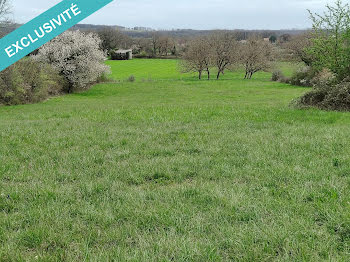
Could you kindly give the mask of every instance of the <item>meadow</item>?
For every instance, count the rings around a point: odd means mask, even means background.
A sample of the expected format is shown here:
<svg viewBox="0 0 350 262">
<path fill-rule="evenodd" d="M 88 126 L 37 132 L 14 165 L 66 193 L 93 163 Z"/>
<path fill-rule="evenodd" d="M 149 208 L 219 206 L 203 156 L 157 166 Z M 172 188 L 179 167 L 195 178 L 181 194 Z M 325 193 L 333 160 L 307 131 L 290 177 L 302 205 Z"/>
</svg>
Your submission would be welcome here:
<svg viewBox="0 0 350 262">
<path fill-rule="evenodd" d="M 112 69 L 112 82 L 97 84 L 88 91 L 54 98 L 38 104 L 0 107 L 0 261 L 349 261 L 350 250 L 350 113 L 327 112 L 314 109 L 299 110 L 290 106 L 291 101 L 304 93 L 309 89 L 270 81 L 271 73 L 260 72 L 251 80 L 243 80 L 242 72 L 226 73 L 220 81 L 197 80 L 196 74 L 179 74 L 177 60 L 136 60 L 129 61 L 107 61 Z M 288 76 L 294 71 L 293 66 L 285 63 L 278 65 Z M 136 82 L 125 81 L 131 75 L 135 76 Z"/>
</svg>

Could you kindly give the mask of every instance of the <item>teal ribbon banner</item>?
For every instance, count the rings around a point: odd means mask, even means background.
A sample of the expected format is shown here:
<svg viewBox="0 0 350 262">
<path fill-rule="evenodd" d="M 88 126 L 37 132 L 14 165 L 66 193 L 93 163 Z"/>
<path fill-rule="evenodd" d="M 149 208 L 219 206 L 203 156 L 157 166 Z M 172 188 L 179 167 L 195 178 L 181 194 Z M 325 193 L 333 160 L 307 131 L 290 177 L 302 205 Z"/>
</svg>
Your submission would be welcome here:
<svg viewBox="0 0 350 262">
<path fill-rule="evenodd" d="M 22 58 L 51 40 L 103 7 L 114 0 L 63 0 L 63 1 L 14 31 L 0 40 L 0 71 L 5 69 Z"/>
</svg>

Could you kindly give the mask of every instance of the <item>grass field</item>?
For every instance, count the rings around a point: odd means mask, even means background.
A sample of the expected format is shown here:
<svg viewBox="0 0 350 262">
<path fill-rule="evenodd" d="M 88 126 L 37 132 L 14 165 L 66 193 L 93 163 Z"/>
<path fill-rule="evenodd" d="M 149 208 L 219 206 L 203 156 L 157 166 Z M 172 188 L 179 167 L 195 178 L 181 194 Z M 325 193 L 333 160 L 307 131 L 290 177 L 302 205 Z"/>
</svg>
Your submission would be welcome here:
<svg viewBox="0 0 350 262">
<path fill-rule="evenodd" d="M 99 84 L 87 92 L 54 98 L 39 104 L 0 108 L 0 261 L 248 261 L 350 261 L 350 114 L 344 113 L 292 109 L 288 103 L 308 90 L 270 81 L 270 73 L 260 73 L 252 81 L 243 81 L 241 73 L 227 73 L 221 81 L 197 81 L 193 75 L 179 75 L 175 60 L 134 60 L 109 63 L 113 70 L 112 79 L 123 80 L 134 74 L 136 83 L 126 82 Z M 281 63 L 281 68 L 289 75 L 292 71 L 292 67 Z"/>
<path fill-rule="evenodd" d="M 112 73 L 111 77 L 115 80 L 122 81 L 133 75 L 137 81 L 143 82 L 156 80 L 157 81 L 171 80 L 198 81 L 198 75 L 190 73 L 186 74 L 180 74 L 181 70 L 181 64 L 176 60 L 168 59 L 133 59 L 135 60 L 123 61 L 107 61 L 107 64 L 111 67 Z M 281 62 L 283 63 L 277 63 L 274 69 L 280 70 L 287 76 L 291 76 L 298 65 L 291 66 L 290 64 Z M 221 76 L 221 80 L 226 80 L 241 79 L 245 76 L 243 70 L 237 70 L 235 73 L 228 72 L 223 76 Z M 271 73 L 262 73 L 264 72 L 255 74 L 254 79 L 267 80 L 271 75 Z M 215 79 L 217 70 L 213 69 L 211 78 Z M 203 79 L 206 79 L 206 73 L 203 73 Z"/>
</svg>

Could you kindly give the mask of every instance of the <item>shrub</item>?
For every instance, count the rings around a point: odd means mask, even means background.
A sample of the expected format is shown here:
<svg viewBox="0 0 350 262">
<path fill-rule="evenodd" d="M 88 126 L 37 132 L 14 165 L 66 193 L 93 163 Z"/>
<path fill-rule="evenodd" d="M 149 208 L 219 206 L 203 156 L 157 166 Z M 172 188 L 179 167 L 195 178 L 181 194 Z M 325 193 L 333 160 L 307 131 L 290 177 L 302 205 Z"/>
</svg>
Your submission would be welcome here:
<svg viewBox="0 0 350 262">
<path fill-rule="evenodd" d="M 333 73 L 328 69 L 323 69 L 321 72 L 317 73 L 311 81 L 312 85 L 315 86 L 321 85 L 321 86 L 325 85 L 329 85 L 328 86 L 336 83 L 337 79 L 336 80 L 336 75 Z"/>
<path fill-rule="evenodd" d="M 294 73 L 293 75 L 290 79 L 290 83 L 293 85 L 301 86 L 306 87 L 312 87 L 313 85 L 313 80 L 317 74 L 317 71 L 316 71 L 310 67 L 305 67 L 300 70 Z"/>
<path fill-rule="evenodd" d="M 272 73 L 272 77 L 271 80 L 274 81 L 280 81 L 284 79 L 285 79 L 285 76 L 284 75 L 281 71 L 277 70 L 279 71 L 275 71 Z"/>
<path fill-rule="evenodd" d="M 151 58 L 146 51 L 141 51 L 140 53 L 136 54 L 133 55 L 134 58 Z"/>
<path fill-rule="evenodd" d="M 112 79 L 111 79 L 107 73 L 102 74 L 99 78 L 98 78 L 96 82 L 99 83 L 116 82 Z"/>
<path fill-rule="evenodd" d="M 350 81 L 349 79 L 347 80 L 342 82 L 329 89 L 329 91 L 326 95 L 321 105 L 321 108 L 326 108 L 324 109 L 343 111 L 349 111 L 350 109 Z"/>
<path fill-rule="evenodd" d="M 135 81 L 135 77 L 136 76 L 133 75 L 129 76 L 130 77 L 126 80 L 129 82 L 134 82 Z"/>
<path fill-rule="evenodd" d="M 38 54 L 34 57 L 37 61 L 51 64 L 55 68 L 65 77 L 69 84 L 68 92 L 71 92 L 77 89 L 85 89 L 98 80 L 98 78 L 109 71 L 109 67 L 104 64 L 105 58 L 104 52 L 100 49 L 101 41 L 97 35 L 91 33 L 87 34 L 77 31 L 67 31 L 62 34 L 40 48 Z"/>
<path fill-rule="evenodd" d="M 333 84 L 329 82 L 323 81 L 325 82 L 321 82 L 316 86 L 314 86 L 313 90 L 307 93 L 296 101 L 298 107 L 316 107 L 321 109 L 341 111 L 350 111 L 350 79 L 348 79 L 338 84 Z"/>
<path fill-rule="evenodd" d="M 1 72 L 0 73 L 0 104 L 11 105 L 34 103 L 47 99 L 49 96 L 56 95 L 62 92 L 66 85 L 64 78 L 59 75 L 57 71 L 47 64 L 42 64 L 27 58 L 19 61 Z"/>
<path fill-rule="evenodd" d="M 284 77 L 279 80 L 281 83 L 291 84 L 291 79 L 287 77 Z"/>
<path fill-rule="evenodd" d="M 275 35 L 271 35 L 269 39 L 270 42 L 272 43 L 276 43 L 277 39 L 277 38 Z"/>
<path fill-rule="evenodd" d="M 296 106 L 300 108 L 311 107 L 320 107 L 321 104 L 325 98 L 325 97 L 327 94 L 326 90 L 320 89 L 316 89 L 316 88 L 308 92 L 301 97 L 296 100 L 295 102 Z"/>
<path fill-rule="evenodd" d="M 145 58 L 149 56 L 148 55 L 146 51 L 141 51 L 139 55 L 141 58 Z"/>
</svg>

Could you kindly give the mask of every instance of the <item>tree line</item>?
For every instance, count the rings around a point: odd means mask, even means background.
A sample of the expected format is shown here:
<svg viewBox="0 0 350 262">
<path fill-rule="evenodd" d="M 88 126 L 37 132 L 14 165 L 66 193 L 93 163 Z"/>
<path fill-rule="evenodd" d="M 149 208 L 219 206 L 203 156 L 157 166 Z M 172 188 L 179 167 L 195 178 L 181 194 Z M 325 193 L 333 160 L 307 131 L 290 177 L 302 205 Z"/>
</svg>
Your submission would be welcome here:
<svg viewBox="0 0 350 262">
<path fill-rule="evenodd" d="M 115 28 L 111 27 L 105 27 L 94 32 L 98 34 L 102 41 L 102 48 L 109 54 L 113 51 L 119 49 L 133 49 L 133 54 L 137 57 L 143 57 L 154 58 L 164 56 L 164 57 L 171 56 L 173 57 L 179 55 L 181 52 L 181 39 L 179 39 L 158 33 L 159 32 L 154 32 L 147 38 L 132 38 L 123 32 Z"/>
<path fill-rule="evenodd" d="M 183 60 L 182 64 L 183 72 L 198 72 L 198 78 L 201 79 L 203 72 L 207 72 L 207 79 L 210 80 L 211 71 L 214 67 L 216 70 L 216 79 L 219 79 L 222 74 L 223 76 L 226 70 L 234 70 L 239 66 L 243 66 L 245 69 L 245 79 L 251 79 L 254 74 L 260 71 L 266 70 L 270 68 L 273 61 L 274 61 L 273 48 L 271 43 L 257 36 L 252 36 L 246 41 L 238 41 L 236 33 L 226 32 L 219 32 L 206 36 L 199 36 L 190 41 L 186 50 L 183 55 Z"/>
</svg>

